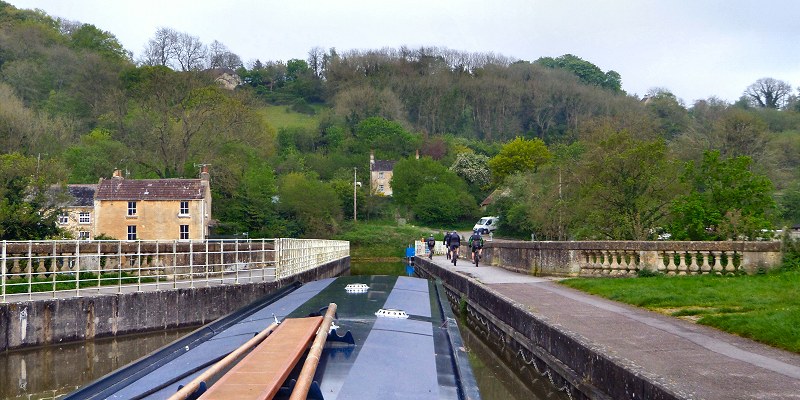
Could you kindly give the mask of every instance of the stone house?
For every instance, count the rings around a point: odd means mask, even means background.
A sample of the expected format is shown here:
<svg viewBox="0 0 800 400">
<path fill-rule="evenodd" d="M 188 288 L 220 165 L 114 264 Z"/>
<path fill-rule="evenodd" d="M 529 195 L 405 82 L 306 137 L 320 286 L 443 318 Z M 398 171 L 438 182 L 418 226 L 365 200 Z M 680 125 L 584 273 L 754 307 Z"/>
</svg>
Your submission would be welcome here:
<svg viewBox="0 0 800 400">
<path fill-rule="evenodd" d="M 202 240 L 208 236 L 211 222 L 211 197 L 208 167 L 203 165 L 199 179 L 125 179 L 119 170 L 114 171 L 112 179 L 101 179 L 97 186 L 93 204 L 95 216 L 94 232 L 122 240 Z"/>
<path fill-rule="evenodd" d="M 62 206 L 63 213 L 58 218 L 57 223 L 59 227 L 71 233 L 75 238 L 82 239 L 90 239 L 96 236 L 94 229 L 95 218 L 94 203 L 94 197 L 97 187 L 95 184 L 72 184 L 66 186 L 67 192 L 66 202 Z"/>
<path fill-rule="evenodd" d="M 374 156 L 374 152 L 370 152 L 370 193 L 373 194 L 385 196 L 392 196 L 391 180 L 393 175 L 393 168 L 396 162 L 397 161 L 383 160 L 376 160 Z"/>
</svg>

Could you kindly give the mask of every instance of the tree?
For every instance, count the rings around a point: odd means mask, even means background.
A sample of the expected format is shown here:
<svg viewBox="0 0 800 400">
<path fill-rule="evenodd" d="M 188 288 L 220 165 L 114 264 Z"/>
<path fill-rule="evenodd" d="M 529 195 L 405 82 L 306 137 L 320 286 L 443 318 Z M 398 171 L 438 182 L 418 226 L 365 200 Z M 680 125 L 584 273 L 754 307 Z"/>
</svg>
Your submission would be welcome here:
<svg viewBox="0 0 800 400">
<path fill-rule="evenodd" d="M 419 143 L 418 137 L 404 129 L 398 122 L 392 121 L 379 117 L 370 117 L 360 122 L 355 129 L 355 134 L 350 146 L 354 153 L 365 154 L 369 151 L 373 150 L 385 157 L 392 159 L 402 158 L 413 154 Z"/>
<path fill-rule="evenodd" d="M 595 65 L 578 57 L 571 54 L 566 54 L 554 59 L 551 57 L 543 57 L 535 61 L 535 63 L 551 68 L 563 69 L 571 72 L 577 76 L 584 83 L 601 87 L 617 92 L 621 91 L 621 76 L 616 71 L 610 70 L 604 74 L 601 69 Z"/>
<path fill-rule="evenodd" d="M 605 136 L 587 144 L 574 176 L 569 179 L 579 181 L 579 187 L 574 205 L 573 217 L 581 221 L 582 229 L 577 235 L 589 238 L 599 237 L 612 240 L 648 240 L 656 229 L 665 225 L 670 201 L 677 190 L 675 186 L 675 166 L 667 157 L 666 145 L 663 139 L 641 140 L 628 131 L 624 131 L 608 132 Z"/>
<path fill-rule="evenodd" d="M 464 217 L 472 217 L 477 209 L 475 201 L 471 196 L 465 196 L 455 188 L 445 183 L 437 182 L 425 183 L 421 188 L 419 188 L 415 201 L 412 208 L 417 219 L 421 222 L 429 224 L 451 224 Z"/>
<path fill-rule="evenodd" d="M 658 125 L 661 136 L 667 139 L 671 139 L 686 131 L 690 124 L 688 112 L 681 101 L 672 93 L 665 89 L 658 88 L 650 91 L 645 101 L 645 105 L 647 109 L 656 120 Z"/>
<path fill-rule="evenodd" d="M 49 189 L 52 184 L 63 178 L 63 167 L 52 161 L 47 160 L 43 161 L 35 157 L 26 157 L 18 153 L 0 154 L 0 240 L 40 240 L 59 237 L 59 230 L 55 221 L 60 213 L 59 203 L 64 199 Z"/>
<path fill-rule="evenodd" d="M 308 176 L 301 173 L 291 173 L 281 178 L 279 189 L 279 208 L 286 218 L 296 220 L 301 230 L 298 235 L 311 238 L 328 238 L 337 233 L 339 229 L 338 221 L 342 221 L 342 207 L 335 191 L 329 184 L 320 181 L 314 176 Z"/>
<path fill-rule="evenodd" d="M 528 171 L 534 171 L 540 166 L 545 164 L 551 160 L 552 156 L 544 143 L 540 138 L 529 140 L 519 137 L 505 144 L 497 155 L 488 161 L 488 165 L 491 170 L 493 175 L 498 182 L 502 182 L 507 176 L 517 172 Z"/>
<path fill-rule="evenodd" d="M 100 177 L 107 176 L 115 169 L 125 167 L 129 164 L 133 164 L 133 160 L 128 153 L 127 147 L 121 142 L 112 139 L 111 132 L 100 128 L 96 128 L 87 134 L 81 137 L 80 143 L 69 147 L 64 152 L 64 159 L 70 170 L 69 182 L 76 183 L 96 183 Z"/>
<path fill-rule="evenodd" d="M 112 33 L 98 29 L 97 27 L 91 24 L 82 24 L 79 28 L 71 32 L 71 43 L 74 48 L 89 50 L 97 53 L 109 59 L 121 61 L 130 61 L 130 52 L 126 50 Z"/>
<path fill-rule="evenodd" d="M 671 208 L 672 221 L 671 232 L 675 239 L 684 240 L 740 240 L 744 238 L 754 240 L 761 236 L 761 229 L 771 229 L 771 215 L 775 208 L 775 203 L 772 197 L 772 183 L 765 176 L 756 174 L 750 171 L 751 158 L 747 157 L 722 158 L 718 150 L 705 153 L 701 164 L 697 166 L 691 161 L 687 163 L 682 179 L 691 188 L 689 194 L 680 196 L 673 201 Z"/>
<path fill-rule="evenodd" d="M 391 182 L 393 197 L 398 204 L 412 207 L 416 201 L 419 191 L 426 183 L 443 183 L 455 189 L 460 195 L 469 197 L 465 182 L 454 173 L 442 165 L 427 157 L 419 159 L 410 158 L 401 160 L 396 163 L 393 169 L 393 174 Z"/>
<path fill-rule="evenodd" d="M 489 158 L 484 155 L 473 153 L 464 152 L 458 154 L 455 161 L 450 169 L 467 182 L 481 187 L 487 187 L 491 182 L 491 172 L 488 166 Z"/>
<path fill-rule="evenodd" d="M 224 68 L 234 70 L 240 69 L 243 65 L 241 58 L 236 54 L 232 52 L 223 44 L 215 40 L 211 44 L 208 48 L 207 56 L 208 58 L 207 62 L 208 68 L 214 69 L 215 68 Z"/>
<path fill-rule="evenodd" d="M 752 105 L 763 108 L 779 109 L 784 107 L 790 96 L 792 91 L 791 86 L 786 82 L 767 77 L 758 80 L 747 88 L 743 95 L 749 100 Z"/>
<path fill-rule="evenodd" d="M 145 47 L 140 63 L 147 66 L 163 66 L 170 67 L 173 60 L 176 54 L 176 50 L 178 39 L 178 32 L 168 27 L 161 27 L 156 32 L 153 38 L 150 39 Z"/>
</svg>

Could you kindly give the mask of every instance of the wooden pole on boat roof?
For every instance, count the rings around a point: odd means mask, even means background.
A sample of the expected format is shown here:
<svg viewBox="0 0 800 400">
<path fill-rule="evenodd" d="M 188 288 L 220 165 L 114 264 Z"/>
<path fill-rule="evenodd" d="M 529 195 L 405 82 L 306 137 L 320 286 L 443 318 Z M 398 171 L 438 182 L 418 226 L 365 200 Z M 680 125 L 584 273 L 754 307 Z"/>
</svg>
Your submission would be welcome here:
<svg viewBox="0 0 800 400">
<path fill-rule="evenodd" d="M 201 382 L 206 381 L 210 378 L 218 374 L 245 353 L 262 341 L 278 327 L 278 323 L 271 323 L 268 327 L 252 338 L 247 342 L 229 354 L 224 358 L 215 364 L 182 388 L 177 392 L 168 398 L 168 400 L 184 400 L 190 395 L 197 390 Z"/>
<path fill-rule="evenodd" d="M 337 307 L 336 303 L 330 303 L 321 325 L 318 331 L 302 369 L 299 375 L 294 388 L 290 396 L 290 400 L 306 400 L 316 369 L 318 365 L 320 356 L 327 339 L 328 335 Z"/>
</svg>

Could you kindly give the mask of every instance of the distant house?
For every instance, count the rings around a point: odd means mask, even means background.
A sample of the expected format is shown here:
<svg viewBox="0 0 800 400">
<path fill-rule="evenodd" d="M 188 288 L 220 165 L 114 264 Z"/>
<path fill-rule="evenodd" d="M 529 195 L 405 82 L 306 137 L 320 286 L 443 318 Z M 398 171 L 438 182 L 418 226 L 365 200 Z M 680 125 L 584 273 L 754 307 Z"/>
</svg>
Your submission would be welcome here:
<svg viewBox="0 0 800 400">
<path fill-rule="evenodd" d="M 393 168 L 396 162 L 397 161 L 383 160 L 376 160 L 372 151 L 370 154 L 370 193 L 385 196 L 392 196 L 392 189 L 390 184 L 393 174 Z"/>
<path fill-rule="evenodd" d="M 229 68 L 216 68 L 208 70 L 213 77 L 216 83 L 220 85 L 223 88 L 229 90 L 234 90 L 238 86 L 242 85 L 242 81 L 238 74 L 233 70 Z"/>
<path fill-rule="evenodd" d="M 94 229 L 95 218 L 94 215 L 94 197 L 97 187 L 95 184 L 73 184 L 67 186 L 67 194 L 66 201 L 62 206 L 63 213 L 58 218 L 57 223 L 59 227 L 71 233 L 75 238 L 82 239 L 90 239 L 96 236 Z"/>
<path fill-rule="evenodd" d="M 95 230 L 96 234 L 103 234 L 120 240 L 200 240 L 208 236 L 211 219 L 211 195 L 208 168 L 203 166 L 199 179 L 153 179 L 139 180 L 123 178 L 121 171 L 115 170 L 112 179 L 100 179 L 94 198 Z"/>
</svg>

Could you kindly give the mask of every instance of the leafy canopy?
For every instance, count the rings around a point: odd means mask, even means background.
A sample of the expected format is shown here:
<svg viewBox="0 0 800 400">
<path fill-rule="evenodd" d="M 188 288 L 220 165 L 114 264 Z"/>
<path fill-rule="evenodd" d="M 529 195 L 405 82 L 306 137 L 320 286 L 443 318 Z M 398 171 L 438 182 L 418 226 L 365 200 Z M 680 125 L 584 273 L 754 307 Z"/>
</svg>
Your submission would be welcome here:
<svg viewBox="0 0 800 400">
<path fill-rule="evenodd" d="M 498 155 L 489 160 L 488 164 L 495 178 L 501 182 L 507 176 L 517 172 L 531 171 L 535 171 L 538 167 L 547 163 L 552 159 L 552 155 L 542 140 L 537 138 L 530 140 L 518 137 L 503 146 Z"/>
<path fill-rule="evenodd" d="M 750 170 L 751 158 L 742 156 L 723 159 L 718 151 L 709 151 L 704 154 L 702 162 L 698 167 L 692 162 L 687 163 L 685 172 L 682 178 L 690 187 L 690 194 L 679 196 L 672 204 L 673 223 L 671 229 L 675 239 L 702 240 L 726 240 L 755 239 L 760 236 L 762 229 L 771 229 L 771 214 L 775 208 L 775 203 L 772 197 L 772 183 L 767 177 L 754 173 Z"/>
</svg>

